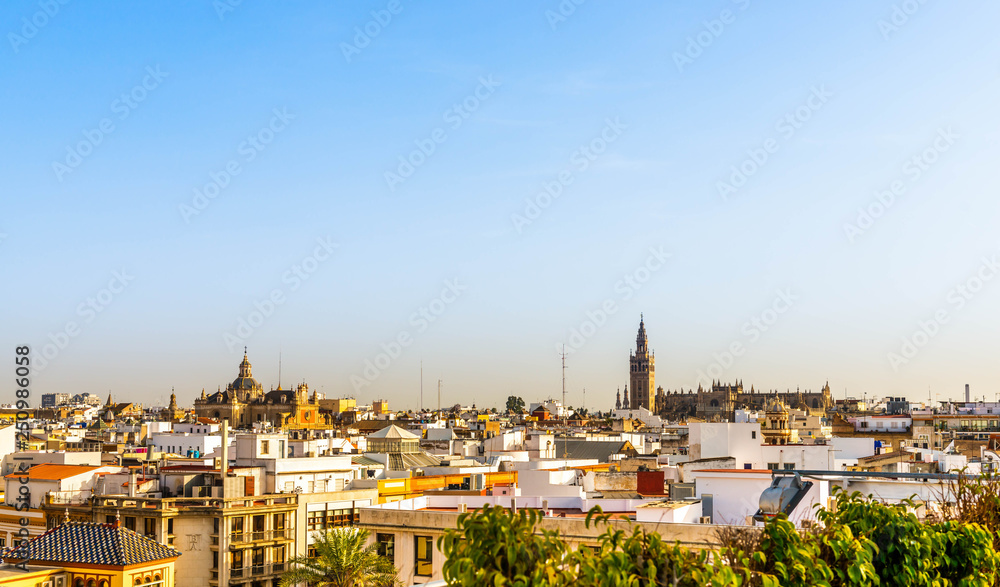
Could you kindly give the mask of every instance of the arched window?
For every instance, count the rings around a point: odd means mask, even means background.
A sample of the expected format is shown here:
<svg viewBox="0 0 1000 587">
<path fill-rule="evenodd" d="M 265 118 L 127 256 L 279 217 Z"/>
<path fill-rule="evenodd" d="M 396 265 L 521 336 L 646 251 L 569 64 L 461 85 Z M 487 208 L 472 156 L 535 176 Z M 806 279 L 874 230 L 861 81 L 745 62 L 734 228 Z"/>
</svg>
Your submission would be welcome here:
<svg viewBox="0 0 1000 587">
<path fill-rule="evenodd" d="M 719 403 L 717 399 L 712 399 L 710 403 L 710 406 L 713 407 L 719 407 Z"/>
<path fill-rule="evenodd" d="M 819 408 L 819 402 L 818 398 L 813 398 L 812 405 L 813 408 L 815 409 Z"/>
<path fill-rule="evenodd" d="M 96 587 L 96 581 L 93 579 L 88 579 L 86 583 L 86 587 Z"/>
<path fill-rule="evenodd" d="M 77 577 L 74 582 L 74 587 L 84 587 L 84 579 L 79 577 Z"/>
</svg>

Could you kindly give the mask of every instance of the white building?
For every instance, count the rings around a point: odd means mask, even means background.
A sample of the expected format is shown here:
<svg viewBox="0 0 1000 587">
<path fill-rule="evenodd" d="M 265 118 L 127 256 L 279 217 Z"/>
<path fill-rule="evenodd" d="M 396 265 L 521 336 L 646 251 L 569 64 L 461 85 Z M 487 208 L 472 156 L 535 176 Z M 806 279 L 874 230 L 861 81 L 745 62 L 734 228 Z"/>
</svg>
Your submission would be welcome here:
<svg viewBox="0 0 1000 587">
<path fill-rule="evenodd" d="M 172 430 L 152 432 L 148 435 L 146 444 L 161 452 L 196 458 L 201 457 L 215 453 L 221 447 L 222 439 L 218 424 L 180 423 L 173 425 Z"/>
</svg>

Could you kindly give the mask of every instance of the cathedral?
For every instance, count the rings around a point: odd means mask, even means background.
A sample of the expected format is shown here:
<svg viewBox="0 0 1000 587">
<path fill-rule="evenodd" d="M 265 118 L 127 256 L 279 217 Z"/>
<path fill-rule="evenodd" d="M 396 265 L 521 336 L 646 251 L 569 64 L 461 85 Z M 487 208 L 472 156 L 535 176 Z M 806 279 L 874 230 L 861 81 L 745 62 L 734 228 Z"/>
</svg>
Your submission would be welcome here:
<svg viewBox="0 0 1000 587">
<path fill-rule="evenodd" d="M 274 428 L 307 429 L 325 428 L 328 423 L 328 416 L 320 413 L 319 402 L 315 393 L 310 398 L 308 387 L 304 382 L 293 389 L 282 389 L 279 383 L 279 388 L 264 392 L 263 387 L 252 375 L 252 368 L 246 353 L 239 367 L 238 377 L 223 390 L 207 396 L 203 389 L 201 395 L 194 403 L 196 416 L 218 420 L 227 419 L 233 427 L 249 427 L 258 422 L 269 422 Z"/>
<path fill-rule="evenodd" d="M 694 416 L 701 418 L 731 420 L 736 409 L 764 410 L 769 402 L 780 402 L 792 408 L 801 409 L 826 410 L 832 408 L 834 404 L 828 381 L 819 392 L 797 390 L 784 392 L 755 390 L 753 386 L 747 392 L 741 380 L 730 384 L 715 380 L 707 390 L 700 385 L 696 391 L 664 391 L 662 387 L 655 387 L 655 359 L 649 348 L 644 319 L 641 315 L 634 353 L 630 351 L 629 364 L 629 383 L 623 397 L 620 390 L 616 398 L 616 409 L 630 409 L 645 408 L 662 417 L 674 418 Z"/>
</svg>

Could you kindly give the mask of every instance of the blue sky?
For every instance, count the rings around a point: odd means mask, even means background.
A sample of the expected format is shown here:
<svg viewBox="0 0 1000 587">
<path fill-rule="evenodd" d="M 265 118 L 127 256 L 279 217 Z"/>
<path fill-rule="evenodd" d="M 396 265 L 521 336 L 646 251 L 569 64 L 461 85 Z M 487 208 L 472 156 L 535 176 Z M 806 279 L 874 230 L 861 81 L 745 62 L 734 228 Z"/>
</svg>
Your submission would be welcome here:
<svg viewBox="0 0 1000 587">
<path fill-rule="evenodd" d="M 220 11 L 221 2 L 66 3 L 4 2 L 0 12 L 0 235 L 2 349 L 30 343 L 38 361 L 32 392 L 87 391 L 157 405 L 175 388 L 182 403 L 234 379 L 244 344 L 264 387 L 277 384 L 279 351 L 284 385 L 303 380 L 330 397 L 385 398 L 396 408 L 417 408 L 422 360 L 427 406 L 436 405 L 436 380 L 443 379 L 443 402 L 501 406 L 511 392 L 531 401 L 561 393 L 559 345 L 567 343 L 569 403 L 604 409 L 626 379 L 640 311 L 657 355 L 657 383 L 671 390 L 717 376 L 762 388 L 818 389 L 828 379 L 836 396 L 956 397 L 968 382 L 976 396 L 997 399 L 991 368 L 1000 318 L 1000 280 L 993 280 L 1000 203 L 996 173 L 1000 51 L 994 27 L 1000 6 L 985 2 L 736 2 L 616 3 L 561 4 L 244 2 Z"/>
</svg>

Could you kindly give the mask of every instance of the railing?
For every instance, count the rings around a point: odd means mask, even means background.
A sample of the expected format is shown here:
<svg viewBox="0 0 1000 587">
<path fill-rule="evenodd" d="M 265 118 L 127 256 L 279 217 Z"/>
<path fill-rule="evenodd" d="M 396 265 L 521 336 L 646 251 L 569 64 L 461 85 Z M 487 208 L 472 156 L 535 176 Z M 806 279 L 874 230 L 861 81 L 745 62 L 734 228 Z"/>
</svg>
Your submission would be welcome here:
<svg viewBox="0 0 1000 587">
<path fill-rule="evenodd" d="M 155 498 L 116 496 L 93 496 L 93 504 L 97 507 L 103 507 L 119 509 L 157 509 L 174 508 L 178 509 L 191 508 L 214 508 L 235 509 L 239 508 L 256 509 L 269 506 L 297 505 L 297 494 L 270 494 L 266 495 L 235 498 L 189 497 Z"/>
<path fill-rule="evenodd" d="M 229 571 L 229 577 L 231 580 L 236 579 L 247 579 L 251 578 L 258 579 L 262 576 L 281 574 L 286 570 L 287 563 L 276 563 L 257 565 L 253 565 L 249 567 L 237 568 L 231 568 Z"/>
<path fill-rule="evenodd" d="M 275 540 L 290 540 L 293 538 L 291 529 L 278 529 L 280 530 L 261 531 L 234 533 L 231 534 L 230 543 L 236 543 L 253 542 Z"/>
<path fill-rule="evenodd" d="M 47 505 L 84 505 L 88 504 L 92 496 L 92 490 L 82 490 L 78 491 L 51 491 L 46 493 L 44 497 L 44 503 Z"/>
</svg>

